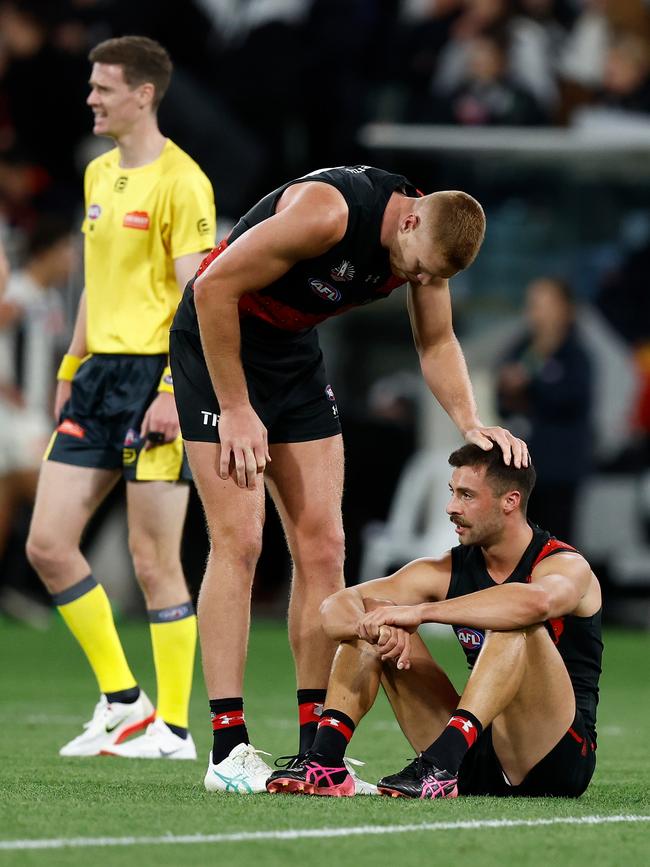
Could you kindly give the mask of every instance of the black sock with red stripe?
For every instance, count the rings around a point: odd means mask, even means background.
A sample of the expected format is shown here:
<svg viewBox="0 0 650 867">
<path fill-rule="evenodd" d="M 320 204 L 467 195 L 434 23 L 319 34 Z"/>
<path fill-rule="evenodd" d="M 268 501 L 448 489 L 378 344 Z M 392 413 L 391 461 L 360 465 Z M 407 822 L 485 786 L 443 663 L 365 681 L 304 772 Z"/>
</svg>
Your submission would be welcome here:
<svg viewBox="0 0 650 867">
<path fill-rule="evenodd" d="M 423 757 L 438 768 L 456 775 L 466 753 L 482 733 L 483 727 L 480 721 L 471 712 L 458 708 L 439 737 L 422 753 Z"/>
<path fill-rule="evenodd" d="M 315 737 L 318 725 L 322 716 L 326 693 L 326 689 L 299 689 L 297 695 L 299 714 L 299 754 L 303 754 L 311 748 Z"/>
<path fill-rule="evenodd" d="M 312 751 L 319 754 L 324 764 L 334 767 L 343 765 L 343 758 L 349 742 L 355 729 L 355 723 L 344 713 L 335 709 L 325 709 L 319 722 L 315 739 L 312 747 Z"/>
<path fill-rule="evenodd" d="M 213 761 L 216 765 L 227 757 L 236 746 L 241 743 L 248 744 L 249 740 L 243 712 L 243 700 L 240 696 L 213 700 L 209 700 L 213 732 L 213 747 L 212 751 Z"/>
</svg>

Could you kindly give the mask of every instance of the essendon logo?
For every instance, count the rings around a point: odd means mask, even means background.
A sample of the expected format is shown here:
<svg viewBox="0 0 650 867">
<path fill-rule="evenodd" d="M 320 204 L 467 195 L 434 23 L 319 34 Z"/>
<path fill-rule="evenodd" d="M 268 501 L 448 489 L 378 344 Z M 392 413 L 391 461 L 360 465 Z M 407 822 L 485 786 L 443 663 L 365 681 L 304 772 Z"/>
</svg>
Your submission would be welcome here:
<svg viewBox="0 0 650 867">
<path fill-rule="evenodd" d="M 145 211 L 133 211 L 125 213 L 123 220 L 123 226 L 126 227 L 144 230 L 148 230 L 150 226 L 150 221 L 149 214 Z"/>
<path fill-rule="evenodd" d="M 85 438 L 85 429 L 75 422 L 70 419 L 66 419 L 58 425 L 57 432 L 81 439 Z"/>
</svg>

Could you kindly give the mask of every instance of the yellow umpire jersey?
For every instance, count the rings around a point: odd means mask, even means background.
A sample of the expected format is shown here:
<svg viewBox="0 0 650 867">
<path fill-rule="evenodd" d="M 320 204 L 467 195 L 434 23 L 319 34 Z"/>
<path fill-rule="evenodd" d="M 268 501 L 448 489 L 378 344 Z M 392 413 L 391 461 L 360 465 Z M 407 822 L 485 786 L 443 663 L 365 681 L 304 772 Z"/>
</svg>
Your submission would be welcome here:
<svg viewBox="0 0 650 867">
<path fill-rule="evenodd" d="M 211 248 L 215 242 L 216 220 L 213 190 L 207 177 L 188 155 L 168 138 L 159 157 L 148 165 L 127 169 L 119 167 L 119 152 L 116 148 L 91 161 L 85 172 L 85 217 L 83 222 L 87 316 L 87 352 L 142 355 L 167 354 L 170 324 L 179 301 L 179 291 L 174 268 L 174 259 Z"/>
</svg>

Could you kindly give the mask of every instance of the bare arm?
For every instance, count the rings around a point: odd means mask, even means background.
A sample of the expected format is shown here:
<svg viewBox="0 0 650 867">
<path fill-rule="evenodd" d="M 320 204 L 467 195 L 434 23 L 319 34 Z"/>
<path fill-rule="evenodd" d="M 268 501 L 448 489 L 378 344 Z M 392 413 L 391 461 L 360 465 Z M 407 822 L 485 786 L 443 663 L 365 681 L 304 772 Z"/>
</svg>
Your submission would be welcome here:
<svg viewBox="0 0 650 867">
<path fill-rule="evenodd" d="M 81 294 L 79 301 L 72 337 L 66 354 L 80 359 L 87 355 L 86 323 L 87 319 L 86 312 L 86 292 L 84 288 Z M 62 408 L 70 397 L 71 391 L 71 381 L 66 379 L 59 379 L 57 383 L 54 406 L 54 420 L 58 421 Z"/>
<path fill-rule="evenodd" d="M 409 289 L 408 306 L 414 338 L 424 379 L 432 393 L 448 414 L 466 440 L 488 451 L 496 442 L 503 452 L 505 463 L 509 464 L 512 458 L 517 467 L 528 464 L 528 454 L 526 444 L 501 427 L 485 427 L 479 418 L 472 386 L 463 353 L 453 329 L 449 284 L 446 279 L 438 278 L 427 284 L 411 284 Z"/>
<path fill-rule="evenodd" d="M 392 575 L 347 588 L 327 598 L 321 606 L 322 627 L 330 638 L 340 641 L 363 636 L 359 636 L 359 624 L 367 612 L 378 608 L 383 604 L 413 607 L 433 599 L 443 599 L 447 593 L 451 574 L 451 556 L 449 552 L 438 559 L 424 559 L 413 561 Z M 377 640 L 378 632 L 372 640 Z"/>
<path fill-rule="evenodd" d="M 9 264 L 5 252 L 3 245 L 0 242 L 0 299 L 2 298 L 6 290 L 10 272 Z"/>
<path fill-rule="evenodd" d="M 140 437 L 146 440 L 145 449 L 149 449 L 162 444 L 172 442 L 176 439 L 180 431 L 177 409 L 172 391 L 159 391 L 147 410 L 142 421 L 140 432 Z M 176 279 L 181 294 L 187 283 L 194 275 L 207 251 L 200 253 L 192 253 L 174 259 L 174 267 Z M 152 434 L 156 434 L 161 438 L 157 443 L 146 439 Z"/>
<path fill-rule="evenodd" d="M 493 587 L 453 599 L 425 603 L 407 608 L 388 608 L 373 612 L 364 618 L 364 628 L 371 636 L 376 635 L 382 625 L 396 625 L 413 632 L 421 623 L 432 622 L 471 627 L 479 629 L 506 631 L 521 628 L 576 612 L 588 593 L 599 593 L 588 563 L 578 554 L 557 554 L 543 562 L 534 570 L 530 584 L 513 583 Z"/>
<path fill-rule="evenodd" d="M 244 294 L 261 289 L 277 280 L 299 261 L 321 255 L 343 237 L 347 224 L 347 206 L 342 195 L 332 187 L 321 183 L 304 183 L 293 189 L 290 204 L 268 219 L 253 227 L 224 250 L 195 281 L 194 294 L 202 343 L 207 365 L 220 408 L 219 432 L 221 443 L 220 476 L 228 478 L 231 456 L 234 460 L 237 482 L 240 487 L 255 487 L 256 472 L 263 470 L 269 457 L 265 428 L 251 406 L 240 356 L 239 301 Z"/>
</svg>

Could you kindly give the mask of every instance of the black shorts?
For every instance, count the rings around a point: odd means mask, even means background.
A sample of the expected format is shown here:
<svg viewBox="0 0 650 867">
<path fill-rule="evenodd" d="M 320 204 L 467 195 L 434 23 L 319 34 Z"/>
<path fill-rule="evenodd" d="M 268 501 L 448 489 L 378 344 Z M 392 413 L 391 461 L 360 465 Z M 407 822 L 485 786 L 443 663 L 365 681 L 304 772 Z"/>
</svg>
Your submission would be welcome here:
<svg viewBox="0 0 650 867">
<path fill-rule="evenodd" d="M 531 769 L 520 785 L 512 786 L 507 782 L 493 746 L 491 725 L 487 727 L 472 748 L 467 753 L 459 770 L 458 787 L 460 795 L 529 796 L 579 797 L 587 788 L 595 769 L 595 739 L 586 727 L 581 713 L 578 709 L 572 726 L 551 751 Z"/>
<path fill-rule="evenodd" d="M 300 333 L 286 332 L 255 319 L 248 318 L 241 321 L 241 356 L 251 404 L 268 431 L 269 444 L 310 441 L 333 436 L 341 432 L 338 410 L 333 390 L 329 384 L 315 329 Z M 175 395 L 183 437 L 186 441 L 219 442 L 217 422 L 220 411 L 205 361 L 199 336 L 187 331 L 173 330 L 170 336 L 170 357 Z"/>
<path fill-rule="evenodd" d="M 58 424 L 43 459 L 84 467 L 122 471 L 124 478 L 130 481 L 175 481 L 192 479 L 184 452 L 181 435 L 173 442 L 144 450 L 144 441 L 139 438 L 140 426 L 146 411 L 156 396 L 161 374 L 167 363 L 166 355 L 147 356 L 96 354 L 82 364 L 73 380 L 70 400 L 63 407 Z"/>
</svg>

